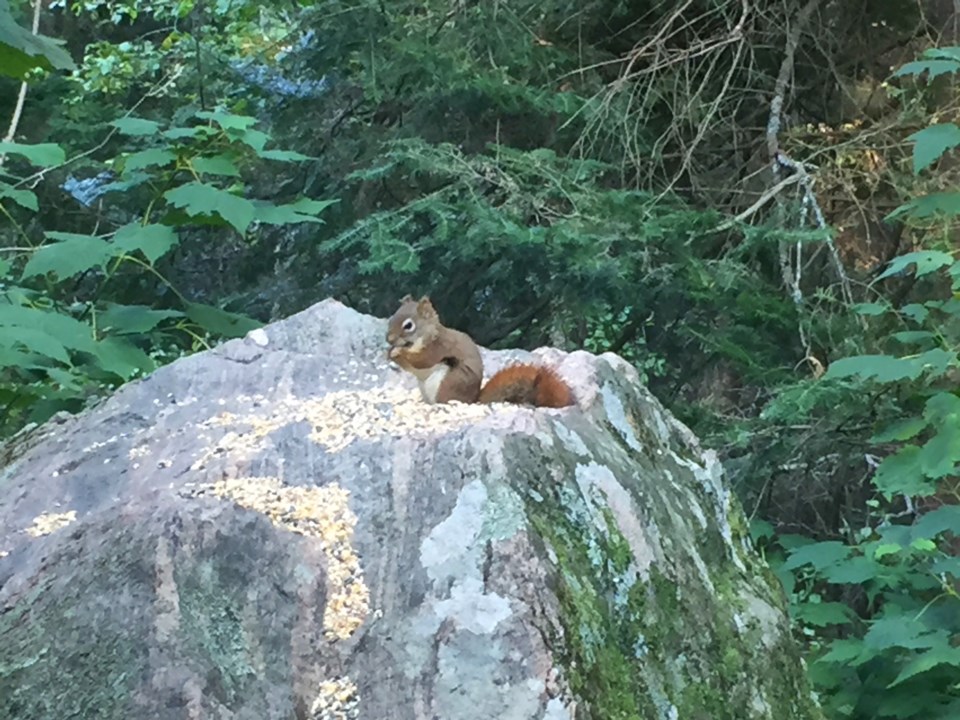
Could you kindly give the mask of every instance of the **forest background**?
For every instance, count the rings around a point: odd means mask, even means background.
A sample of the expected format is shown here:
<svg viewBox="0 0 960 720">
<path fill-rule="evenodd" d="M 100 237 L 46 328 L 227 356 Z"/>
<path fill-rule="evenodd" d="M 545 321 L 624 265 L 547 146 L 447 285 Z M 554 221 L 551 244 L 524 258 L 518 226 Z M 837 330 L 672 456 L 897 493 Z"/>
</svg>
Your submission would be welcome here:
<svg viewBox="0 0 960 720">
<path fill-rule="evenodd" d="M 830 718 L 960 718 L 960 541 L 960 400 L 957 396 L 960 270 L 957 260 L 960 16 L 953 0 L 425 0 L 337 0 L 262 4 L 240 0 L 86 0 L 82 2 L 0 0 L 0 316 L 0 438 L 61 411 L 76 412 L 131 377 L 329 297 L 383 317 L 406 292 L 429 293 L 447 321 L 490 347 L 554 346 L 616 352 L 633 362 L 656 395 L 721 455 L 757 542 L 784 584 L 817 691 Z"/>
</svg>

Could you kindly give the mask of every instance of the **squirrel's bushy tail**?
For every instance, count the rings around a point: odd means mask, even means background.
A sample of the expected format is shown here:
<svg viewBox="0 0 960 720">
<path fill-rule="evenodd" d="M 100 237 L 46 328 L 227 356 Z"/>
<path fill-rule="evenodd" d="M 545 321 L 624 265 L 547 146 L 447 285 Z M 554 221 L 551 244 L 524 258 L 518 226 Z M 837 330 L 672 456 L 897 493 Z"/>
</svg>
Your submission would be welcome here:
<svg viewBox="0 0 960 720">
<path fill-rule="evenodd" d="M 527 364 L 518 364 L 501 370 L 492 376 L 480 392 L 479 403 L 504 402 L 554 408 L 559 408 L 573 405 L 575 401 L 571 388 L 553 369 L 537 365 Z"/>
</svg>

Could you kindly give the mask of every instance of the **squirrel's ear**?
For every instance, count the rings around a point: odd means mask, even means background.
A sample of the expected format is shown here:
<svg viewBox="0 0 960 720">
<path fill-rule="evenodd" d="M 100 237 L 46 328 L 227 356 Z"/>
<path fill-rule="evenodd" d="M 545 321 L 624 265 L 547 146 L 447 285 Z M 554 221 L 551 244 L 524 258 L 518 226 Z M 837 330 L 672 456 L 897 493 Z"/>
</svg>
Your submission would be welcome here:
<svg viewBox="0 0 960 720">
<path fill-rule="evenodd" d="M 399 304 L 404 304 L 408 302 L 414 302 L 414 298 L 409 293 L 400 299 Z"/>
<path fill-rule="evenodd" d="M 428 296 L 424 295 L 417 303 L 417 312 L 423 317 L 431 317 L 436 318 L 437 314 Z"/>
</svg>

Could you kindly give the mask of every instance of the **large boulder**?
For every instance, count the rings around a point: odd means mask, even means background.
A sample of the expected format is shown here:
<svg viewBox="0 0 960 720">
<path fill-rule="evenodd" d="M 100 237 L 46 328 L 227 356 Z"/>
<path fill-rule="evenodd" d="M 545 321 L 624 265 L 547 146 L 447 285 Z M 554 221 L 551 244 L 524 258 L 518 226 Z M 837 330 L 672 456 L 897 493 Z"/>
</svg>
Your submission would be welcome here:
<svg viewBox="0 0 960 720">
<path fill-rule="evenodd" d="M 171 365 L 124 387 L 96 408 L 20 434 L 0 454 L 0 718 L 235 719 L 508 720 L 573 718 L 667 720 L 820 720 L 797 649 L 791 639 L 781 587 L 748 543 L 743 515 L 722 481 L 721 466 L 640 384 L 635 371 L 615 355 L 483 352 L 488 372 L 510 359 L 535 358 L 554 365 L 575 387 L 580 405 L 556 411 L 497 405 L 424 405 L 412 378 L 388 367 L 384 357 L 384 322 L 327 300 L 300 314 Z"/>
</svg>

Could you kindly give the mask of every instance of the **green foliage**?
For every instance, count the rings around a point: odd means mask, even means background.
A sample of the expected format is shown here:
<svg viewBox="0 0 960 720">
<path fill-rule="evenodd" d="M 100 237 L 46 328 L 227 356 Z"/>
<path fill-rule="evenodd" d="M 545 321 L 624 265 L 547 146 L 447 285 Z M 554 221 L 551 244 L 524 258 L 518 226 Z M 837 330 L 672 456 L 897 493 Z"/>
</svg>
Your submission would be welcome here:
<svg viewBox="0 0 960 720">
<path fill-rule="evenodd" d="M 897 306 L 885 301 L 859 304 L 855 309 L 881 329 L 894 328 L 885 337 L 879 332 L 878 351 L 833 361 L 820 384 L 835 391 L 888 397 L 887 412 L 875 413 L 871 484 L 875 494 L 865 526 L 847 531 L 845 541 L 799 542 L 788 548 L 788 537 L 759 532 L 793 599 L 793 616 L 807 634 L 815 660 L 810 671 L 833 717 L 864 719 L 885 718 L 945 719 L 960 716 L 960 650 L 954 640 L 960 633 L 960 503 L 960 398 L 955 390 L 960 354 L 960 265 L 954 254 L 938 248 L 907 253 L 892 260 L 876 281 L 916 282 L 930 298 Z M 914 170 L 918 173 L 937 164 L 942 156 L 960 145 L 960 129 L 947 122 L 914 133 Z M 928 220 L 935 205 L 939 221 L 956 228 L 960 205 L 955 198 L 943 193 L 912 200 L 895 213 L 917 223 Z M 960 49 L 947 47 L 901 69 L 898 74 L 942 74 L 960 71 Z M 825 598 L 847 598 L 849 606 Z"/>
<path fill-rule="evenodd" d="M 0 0 L 0 74 L 20 79 L 25 78 L 30 72 L 40 69 L 48 71 L 56 69 L 61 70 L 74 69 L 74 63 L 59 41 L 40 35 L 35 35 L 17 24 L 11 12 L 9 0 Z"/>
<path fill-rule="evenodd" d="M 163 263 L 180 245 L 182 234 L 192 227 L 228 227 L 243 235 L 257 226 L 321 221 L 318 216 L 332 203 L 304 198 L 283 204 L 248 198 L 243 175 L 267 164 L 302 160 L 302 156 L 264 149 L 270 138 L 254 127 L 255 119 L 221 111 L 197 113 L 198 123 L 164 129 L 163 124 L 129 116 L 113 122 L 114 127 L 130 139 L 130 144 L 108 163 L 117 174 L 100 191 L 128 206 L 134 196 L 144 209 L 133 217 L 117 211 L 113 230 L 99 234 L 46 230 L 40 244 L 15 216 L 39 210 L 36 195 L 0 178 L 0 212 L 11 221 L 23 245 L 5 254 L 1 268 L 8 281 L 0 292 L 0 401 L 7 409 L 0 427 L 7 434 L 26 421 L 41 421 L 57 410 L 78 408 L 87 394 L 152 371 L 175 348 L 174 353 L 206 346 L 211 338 L 240 336 L 260 324 L 240 314 L 185 298 L 163 275 Z M 28 166 L 54 167 L 64 163 L 63 149 L 51 144 L 32 145 L 8 143 L 0 150 L 24 158 Z M 156 286 L 157 307 L 124 300 L 131 283 L 140 288 L 146 283 Z"/>
</svg>

